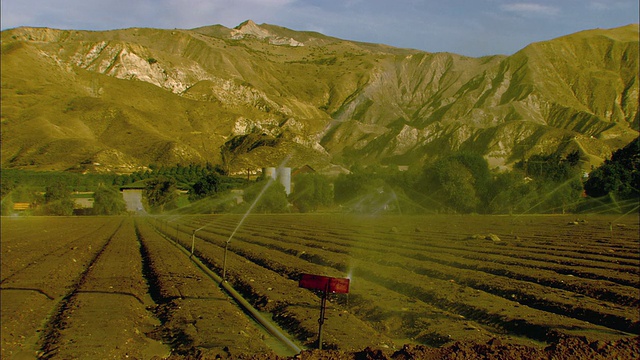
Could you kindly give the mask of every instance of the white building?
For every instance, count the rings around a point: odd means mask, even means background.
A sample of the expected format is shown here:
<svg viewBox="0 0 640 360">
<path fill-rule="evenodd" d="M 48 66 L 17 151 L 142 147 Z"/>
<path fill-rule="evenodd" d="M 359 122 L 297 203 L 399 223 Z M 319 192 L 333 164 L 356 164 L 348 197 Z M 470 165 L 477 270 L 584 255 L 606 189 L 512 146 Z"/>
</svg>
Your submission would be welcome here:
<svg viewBox="0 0 640 360">
<path fill-rule="evenodd" d="M 285 192 L 288 196 L 291 192 L 291 167 L 281 167 L 277 168 L 273 167 L 263 168 L 263 173 L 265 176 L 265 178 L 270 177 L 274 180 L 278 181 L 285 187 Z"/>
</svg>

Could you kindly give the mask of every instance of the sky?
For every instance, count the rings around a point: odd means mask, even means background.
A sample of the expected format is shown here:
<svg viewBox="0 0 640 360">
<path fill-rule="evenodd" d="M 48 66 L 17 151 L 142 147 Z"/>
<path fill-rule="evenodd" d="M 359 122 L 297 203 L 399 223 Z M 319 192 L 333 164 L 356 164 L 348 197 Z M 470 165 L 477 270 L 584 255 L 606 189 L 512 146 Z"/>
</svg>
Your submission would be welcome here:
<svg viewBox="0 0 640 360">
<path fill-rule="evenodd" d="M 315 31 L 342 39 L 386 44 L 391 46 L 417 49 L 429 52 L 450 52 L 473 57 L 498 54 L 511 55 L 531 43 L 550 39 L 588 29 L 617 27 L 639 22 L 639 0 L 379 0 L 1 0 L 0 26 L 3 30 L 20 26 L 29 26 L 81 30 L 109 30 L 133 27 L 172 28 L 188 29 L 209 25 L 219 24 L 232 28 L 249 18 L 259 24 L 266 23 L 303 31 Z"/>
</svg>

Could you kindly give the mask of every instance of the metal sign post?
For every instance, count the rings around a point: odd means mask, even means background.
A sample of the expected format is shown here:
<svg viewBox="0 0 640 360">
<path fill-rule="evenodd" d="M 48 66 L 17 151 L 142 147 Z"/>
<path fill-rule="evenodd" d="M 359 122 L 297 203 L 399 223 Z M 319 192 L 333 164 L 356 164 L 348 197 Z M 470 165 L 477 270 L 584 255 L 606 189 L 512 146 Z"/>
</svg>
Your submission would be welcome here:
<svg viewBox="0 0 640 360">
<path fill-rule="evenodd" d="M 321 301 L 320 316 L 318 320 L 319 325 L 318 338 L 318 349 L 322 350 L 322 330 L 325 318 L 326 306 L 327 297 L 329 293 L 348 293 L 349 289 L 350 279 L 346 278 L 335 278 L 318 275 L 307 274 L 303 274 L 299 282 L 299 287 L 315 290 L 321 290 L 323 293 Z"/>
</svg>

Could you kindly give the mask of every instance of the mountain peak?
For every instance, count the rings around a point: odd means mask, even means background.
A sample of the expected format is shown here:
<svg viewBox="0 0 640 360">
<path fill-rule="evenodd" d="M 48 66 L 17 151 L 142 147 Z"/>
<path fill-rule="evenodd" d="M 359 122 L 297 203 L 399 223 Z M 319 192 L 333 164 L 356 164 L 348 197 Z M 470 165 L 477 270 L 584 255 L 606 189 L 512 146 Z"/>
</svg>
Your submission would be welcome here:
<svg viewBox="0 0 640 360">
<path fill-rule="evenodd" d="M 267 30 L 262 28 L 253 21 L 251 20 L 247 20 L 233 29 L 231 34 L 233 39 L 239 39 L 243 38 L 248 35 L 253 36 L 259 39 L 271 38 L 277 36 Z"/>
<path fill-rule="evenodd" d="M 242 39 L 248 36 L 254 37 L 260 39 L 268 39 L 270 44 L 277 45 L 304 46 L 304 44 L 292 38 L 282 37 L 256 24 L 253 20 L 249 19 L 240 24 L 231 31 L 231 38 L 237 40 Z"/>
<path fill-rule="evenodd" d="M 244 27 L 246 26 L 255 27 L 259 27 L 253 20 L 249 19 L 247 19 L 234 28 L 239 30 Z"/>
</svg>

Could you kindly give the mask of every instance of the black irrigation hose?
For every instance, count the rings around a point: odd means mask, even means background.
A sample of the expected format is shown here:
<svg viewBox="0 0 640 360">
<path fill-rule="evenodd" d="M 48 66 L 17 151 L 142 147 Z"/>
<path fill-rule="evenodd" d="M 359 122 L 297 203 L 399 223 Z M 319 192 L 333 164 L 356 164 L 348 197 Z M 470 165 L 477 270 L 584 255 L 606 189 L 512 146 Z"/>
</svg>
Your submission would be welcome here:
<svg viewBox="0 0 640 360">
<path fill-rule="evenodd" d="M 266 319 L 248 302 L 234 289 L 229 284 L 203 264 L 198 257 L 194 255 L 179 243 L 169 240 L 165 235 L 158 231 L 158 232 L 186 255 L 211 278 L 216 282 L 248 313 L 270 333 L 298 355 L 302 350 L 269 321 Z"/>
</svg>

